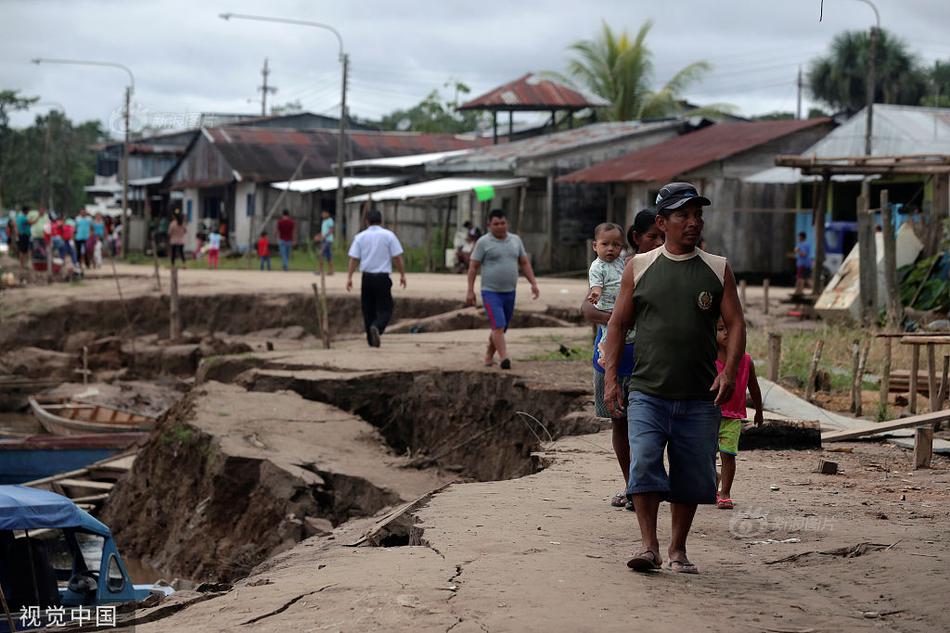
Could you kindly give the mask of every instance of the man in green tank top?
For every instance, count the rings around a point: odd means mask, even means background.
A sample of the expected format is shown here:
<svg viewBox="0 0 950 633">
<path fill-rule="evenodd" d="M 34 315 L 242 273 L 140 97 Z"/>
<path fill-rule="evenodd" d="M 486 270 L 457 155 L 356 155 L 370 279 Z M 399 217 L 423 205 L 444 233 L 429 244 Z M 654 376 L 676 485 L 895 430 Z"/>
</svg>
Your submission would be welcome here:
<svg viewBox="0 0 950 633">
<path fill-rule="evenodd" d="M 642 538 L 641 550 L 627 565 L 638 572 L 659 569 L 662 564 L 656 530 L 658 507 L 662 500 L 671 502 L 672 534 L 668 550 L 669 566 L 674 572 L 697 573 L 697 567 L 687 559 L 686 541 L 698 504 L 715 504 L 716 484 L 716 458 L 721 402 L 727 401 L 733 390 L 737 367 L 745 349 L 745 324 L 734 278 L 726 259 L 700 250 L 704 206 L 712 204 L 689 183 L 675 182 L 662 187 L 657 198 L 657 226 L 665 235 L 665 246 L 628 260 L 614 311 L 609 323 L 606 348 L 605 403 L 619 412 L 623 405 L 615 377 L 622 352 L 623 332 L 635 328 L 635 362 L 627 407 L 631 462 L 627 492 L 632 496 Z M 720 314 L 730 333 L 724 372 L 716 373 L 716 325 Z M 669 474 L 664 467 L 664 449 L 669 453 Z"/>
</svg>

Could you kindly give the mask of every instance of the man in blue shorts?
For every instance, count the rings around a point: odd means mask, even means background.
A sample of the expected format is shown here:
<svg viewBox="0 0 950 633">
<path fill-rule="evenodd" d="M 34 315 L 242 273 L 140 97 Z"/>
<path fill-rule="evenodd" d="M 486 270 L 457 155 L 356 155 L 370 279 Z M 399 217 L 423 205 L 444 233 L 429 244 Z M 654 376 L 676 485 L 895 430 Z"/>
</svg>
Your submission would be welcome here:
<svg viewBox="0 0 950 633">
<path fill-rule="evenodd" d="M 508 223 L 504 210 L 494 208 L 489 215 L 488 233 L 477 240 L 471 255 L 468 273 L 468 287 L 466 303 L 473 306 L 477 303 L 474 287 L 476 277 L 481 270 L 481 282 L 480 286 L 484 307 L 490 323 L 491 330 L 485 361 L 485 366 L 491 366 L 497 351 L 502 369 L 510 369 L 511 363 L 507 353 L 505 333 L 513 316 L 519 268 L 530 283 L 533 299 L 539 298 L 539 291 L 533 271 L 522 242 L 518 236 L 508 232 Z"/>
<path fill-rule="evenodd" d="M 661 568 L 657 533 L 657 515 L 661 500 L 671 502 L 672 532 L 668 553 L 670 570 L 681 573 L 698 573 L 697 567 L 687 558 L 686 541 L 698 504 L 713 504 L 716 500 L 716 461 L 721 403 L 728 401 L 734 388 L 737 369 L 745 349 L 746 329 L 734 277 L 725 258 L 711 255 L 698 248 L 703 228 L 703 206 L 711 204 L 690 183 L 674 182 L 659 189 L 656 225 L 665 235 L 665 246 L 635 256 L 625 268 L 618 298 L 609 324 L 606 345 L 605 402 L 614 412 L 623 409 L 617 377 L 623 353 L 624 333 L 633 328 L 636 359 L 630 381 L 627 414 L 631 461 L 627 492 L 632 495 L 642 539 L 641 549 L 627 564 L 632 569 L 643 572 Z M 718 374 L 716 328 L 720 315 L 730 334 L 722 372 Z M 664 467 L 664 452 L 669 452 L 669 474 Z"/>
</svg>

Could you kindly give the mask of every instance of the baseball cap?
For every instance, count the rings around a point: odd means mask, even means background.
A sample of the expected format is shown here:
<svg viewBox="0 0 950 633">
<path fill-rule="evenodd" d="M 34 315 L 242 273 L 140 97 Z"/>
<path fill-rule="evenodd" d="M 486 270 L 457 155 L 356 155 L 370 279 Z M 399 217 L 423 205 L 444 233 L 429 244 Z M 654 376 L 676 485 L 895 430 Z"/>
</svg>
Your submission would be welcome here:
<svg viewBox="0 0 950 633">
<path fill-rule="evenodd" d="M 688 201 L 695 200 L 702 206 L 711 205 L 711 201 L 707 198 L 700 195 L 695 186 L 686 182 L 673 182 L 665 185 L 660 189 L 656 199 L 657 213 L 664 213 L 681 207 Z"/>
</svg>

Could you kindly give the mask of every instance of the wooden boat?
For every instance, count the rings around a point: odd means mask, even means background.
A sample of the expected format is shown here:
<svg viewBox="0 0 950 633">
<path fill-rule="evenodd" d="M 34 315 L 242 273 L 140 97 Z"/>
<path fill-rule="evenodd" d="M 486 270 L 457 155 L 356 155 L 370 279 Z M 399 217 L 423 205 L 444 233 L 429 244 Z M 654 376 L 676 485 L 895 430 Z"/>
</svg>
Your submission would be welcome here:
<svg viewBox="0 0 950 633">
<path fill-rule="evenodd" d="M 138 444 L 147 437 L 147 433 L 135 432 L 60 436 L 50 435 L 40 435 L 0 440 L 0 484 L 16 484 L 50 477 L 66 472 L 77 472 Z"/>
<path fill-rule="evenodd" d="M 31 397 L 29 401 L 33 413 L 46 431 L 56 435 L 72 435 L 79 434 L 148 431 L 157 425 L 157 417 L 155 417 L 96 404 L 63 400 L 39 402 Z"/>
</svg>

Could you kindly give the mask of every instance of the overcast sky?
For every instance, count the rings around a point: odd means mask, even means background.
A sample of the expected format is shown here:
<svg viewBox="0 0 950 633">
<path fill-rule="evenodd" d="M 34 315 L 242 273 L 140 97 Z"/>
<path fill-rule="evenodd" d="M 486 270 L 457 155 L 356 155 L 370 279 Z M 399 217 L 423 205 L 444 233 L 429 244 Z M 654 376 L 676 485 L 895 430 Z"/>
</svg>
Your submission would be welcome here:
<svg viewBox="0 0 950 633">
<path fill-rule="evenodd" d="M 715 70 L 686 93 L 692 102 L 730 102 L 744 115 L 795 109 L 797 67 L 826 50 L 833 35 L 841 30 L 866 28 L 874 21 L 871 8 L 855 0 L 824 0 L 824 21 L 818 23 L 820 0 L 629 0 L 462 2 L 447 0 L 270 0 L 266 3 L 243 0 L 129 0 L 0 0 L 0 88 L 16 89 L 62 107 L 72 119 L 114 121 L 127 80 L 121 70 L 28 63 L 37 56 L 115 61 L 129 66 L 136 76 L 135 111 L 142 117 L 164 116 L 172 122 L 195 112 L 259 112 L 260 66 L 269 57 L 275 104 L 299 99 L 307 110 L 335 115 L 339 107 L 339 67 L 336 41 L 329 32 L 304 27 L 218 19 L 224 11 L 323 21 L 339 29 L 351 60 L 350 112 L 371 118 L 415 103 L 451 78 L 468 83 L 474 96 L 530 71 L 564 70 L 568 44 L 597 34 L 602 20 L 633 34 L 647 18 L 656 23 L 647 41 L 655 59 L 655 84 L 660 85 L 679 68 L 698 59 L 712 61 Z M 946 0 L 875 0 L 884 26 L 904 38 L 925 62 L 950 58 L 950 3 Z M 14 115 L 13 125 L 26 125 L 36 113 Z"/>
</svg>

